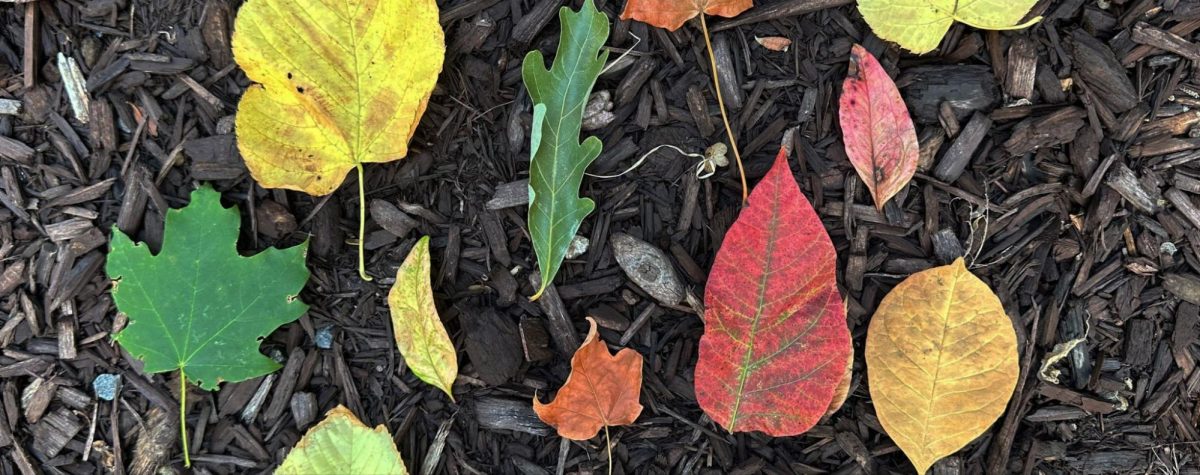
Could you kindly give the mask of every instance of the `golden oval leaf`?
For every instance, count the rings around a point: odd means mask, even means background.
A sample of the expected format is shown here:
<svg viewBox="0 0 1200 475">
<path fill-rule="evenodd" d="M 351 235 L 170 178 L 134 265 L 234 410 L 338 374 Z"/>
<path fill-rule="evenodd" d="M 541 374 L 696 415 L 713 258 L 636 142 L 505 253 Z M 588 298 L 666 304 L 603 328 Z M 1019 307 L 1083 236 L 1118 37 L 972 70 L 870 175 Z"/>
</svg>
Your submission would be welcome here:
<svg viewBox="0 0 1200 475">
<path fill-rule="evenodd" d="M 869 388 L 880 423 L 921 474 L 938 460 L 957 451 L 986 431 L 1003 412 L 1013 392 L 1019 375 L 1018 356 L 1015 331 L 999 300 L 984 282 L 968 271 L 960 258 L 952 264 L 923 271 L 904 280 L 884 298 L 870 323 L 866 347 Z"/>
</svg>

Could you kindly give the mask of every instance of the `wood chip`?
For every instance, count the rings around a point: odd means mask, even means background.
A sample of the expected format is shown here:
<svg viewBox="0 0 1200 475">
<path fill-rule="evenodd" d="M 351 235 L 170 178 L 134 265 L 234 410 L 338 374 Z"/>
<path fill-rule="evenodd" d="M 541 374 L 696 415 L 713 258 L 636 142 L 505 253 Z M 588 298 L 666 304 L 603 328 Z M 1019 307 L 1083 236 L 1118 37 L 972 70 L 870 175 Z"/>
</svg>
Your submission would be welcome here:
<svg viewBox="0 0 1200 475">
<path fill-rule="evenodd" d="M 4 136 L 0 134 L 0 159 L 4 159 L 27 165 L 31 165 L 34 157 L 34 150 L 20 142 Z"/>
<path fill-rule="evenodd" d="M 57 55 L 57 66 L 64 85 L 74 117 L 78 122 L 86 124 L 89 120 L 90 110 L 90 97 L 86 88 L 86 84 L 78 65 L 73 57 L 69 57 L 60 52 Z"/>
</svg>

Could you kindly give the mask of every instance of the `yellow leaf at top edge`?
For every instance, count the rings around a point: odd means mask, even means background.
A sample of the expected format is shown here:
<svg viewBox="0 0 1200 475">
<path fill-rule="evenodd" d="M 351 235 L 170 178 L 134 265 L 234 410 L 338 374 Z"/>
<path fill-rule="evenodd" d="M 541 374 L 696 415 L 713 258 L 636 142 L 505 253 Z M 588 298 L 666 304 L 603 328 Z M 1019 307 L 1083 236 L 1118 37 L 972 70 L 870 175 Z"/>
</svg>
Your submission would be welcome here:
<svg viewBox="0 0 1200 475">
<path fill-rule="evenodd" d="M 458 369 L 456 352 L 440 318 L 433 299 L 430 278 L 429 236 L 424 236 L 418 241 L 398 270 L 396 280 L 388 294 L 388 302 L 396 344 L 408 367 L 418 378 L 442 390 L 453 400 L 452 385 L 457 377 Z"/>
<path fill-rule="evenodd" d="M 299 475 L 335 473 L 406 475 L 407 470 L 386 428 L 382 424 L 373 429 L 364 424 L 345 407 L 339 405 L 328 412 L 322 421 L 307 431 L 304 437 L 291 450 L 276 471 L 275 475 Z"/>
<path fill-rule="evenodd" d="M 360 163 L 392 161 L 407 156 L 408 146 L 442 68 L 445 46 L 435 0 L 249 0 L 239 11 L 231 44 L 236 61 L 255 84 L 241 97 L 236 122 L 237 144 L 254 179 L 265 187 L 294 189 L 318 196 L 330 193 L 343 182 L 348 171 Z"/>
<path fill-rule="evenodd" d="M 881 425 L 922 475 L 938 460 L 959 450 L 987 430 L 1004 411 L 1016 385 L 1019 374 L 1018 355 L 1015 331 L 999 300 L 986 284 L 967 270 L 961 258 L 954 263 L 914 274 L 899 284 L 884 298 L 870 323 L 865 351 L 870 394 Z"/>
<path fill-rule="evenodd" d="M 923 54 L 936 48 L 955 20 L 977 28 L 989 30 L 1003 30 L 1027 27 L 1041 18 L 1025 24 L 1017 24 L 1037 2 L 1037 0 L 858 0 L 858 6 L 863 18 L 880 38 L 894 42 L 914 53 Z"/>
</svg>

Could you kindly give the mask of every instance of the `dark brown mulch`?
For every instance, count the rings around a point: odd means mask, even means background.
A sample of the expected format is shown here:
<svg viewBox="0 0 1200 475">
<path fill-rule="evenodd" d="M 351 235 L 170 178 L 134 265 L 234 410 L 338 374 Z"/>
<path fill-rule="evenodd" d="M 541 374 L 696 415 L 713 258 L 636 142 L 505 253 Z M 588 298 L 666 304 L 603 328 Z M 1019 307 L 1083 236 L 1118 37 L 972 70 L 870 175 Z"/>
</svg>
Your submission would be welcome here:
<svg viewBox="0 0 1200 475">
<path fill-rule="evenodd" d="M 551 392 L 565 380 L 570 343 L 583 337 L 586 314 L 601 318 L 605 340 L 626 343 L 646 356 L 643 415 L 636 424 L 614 430 L 616 473 L 910 473 L 912 468 L 878 425 L 865 384 L 861 347 L 870 316 L 884 294 L 903 277 L 962 255 L 1000 296 L 1021 337 L 1023 377 L 1007 413 L 989 433 L 934 468 L 934 473 L 1198 473 L 1197 337 L 1200 332 L 1200 164 L 1200 83 L 1196 79 L 1200 10 L 1189 0 L 1040 1 L 1033 11 L 1047 20 L 1021 32 L 983 32 L 956 25 L 935 54 L 904 56 L 875 37 L 846 0 L 767 0 L 735 22 L 717 22 L 716 44 L 730 77 L 728 94 L 752 184 L 764 173 L 786 128 L 798 127 L 794 170 L 838 246 L 843 290 L 858 351 L 852 396 L 842 410 L 803 436 L 783 438 L 724 433 L 695 406 L 691 375 L 703 324 L 688 308 L 658 306 L 617 267 L 611 245 L 613 232 L 627 232 L 665 250 L 695 295 L 702 296 L 706 269 L 738 209 L 738 178 L 728 167 L 707 181 L 694 179 L 691 160 L 663 153 L 619 179 L 588 179 L 583 192 L 598 204 L 582 230 L 590 249 L 564 266 L 554 298 L 530 304 L 532 256 L 520 201 L 527 170 L 529 103 L 520 83 L 519 62 L 529 48 L 554 51 L 558 0 L 449 0 L 440 2 L 450 50 L 445 69 L 407 160 L 367 168 L 369 271 L 379 278 L 366 284 L 354 272 L 358 198 L 352 178 L 330 198 L 259 188 L 246 176 L 230 130 L 238 97 L 249 83 L 232 62 L 228 42 L 236 1 L 44 1 L 0 7 L 0 102 L 16 100 L 23 111 L 0 117 L 0 446 L 2 473 L 152 473 L 162 463 L 181 469 L 174 375 L 146 375 L 108 336 L 122 322 L 110 299 L 102 262 L 112 225 L 153 244 L 160 242 L 163 210 L 182 205 L 197 182 L 211 182 L 243 210 L 245 252 L 312 239 L 309 314 L 272 335 L 262 349 L 287 364 L 277 374 L 192 395 L 187 413 L 196 472 L 268 472 L 322 412 L 342 402 L 369 423 L 387 425 L 413 472 L 545 474 L 604 470 L 603 441 L 577 443 L 559 439 L 531 413 L 530 398 Z M 615 121 L 595 132 L 607 145 L 592 173 L 617 173 L 657 144 L 671 143 L 696 152 L 723 138 L 698 30 L 690 25 L 672 33 L 618 20 L 609 45 L 635 50 L 597 86 L 613 93 Z M 843 155 L 835 106 L 850 45 L 861 41 L 895 74 L 919 123 L 924 163 L 912 186 L 878 213 Z M 454 403 L 407 372 L 394 349 L 383 299 L 397 265 L 420 234 L 433 235 L 436 296 L 463 363 Z M 92 102 L 87 124 L 72 116 L 56 60 L 58 52 L 78 60 Z M 1083 338 L 1057 365 L 1058 384 L 1037 375 L 1056 343 Z M 114 402 L 97 399 L 92 382 L 100 374 L 119 374 L 124 382 Z M 754 36 L 786 36 L 796 41 L 788 53 L 769 52 L 755 44 Z M 621 1 L 598 1 L 614 19 Z M 333 337 L 328 349 L 316 345 L 327 331 Z"/>
</svg>

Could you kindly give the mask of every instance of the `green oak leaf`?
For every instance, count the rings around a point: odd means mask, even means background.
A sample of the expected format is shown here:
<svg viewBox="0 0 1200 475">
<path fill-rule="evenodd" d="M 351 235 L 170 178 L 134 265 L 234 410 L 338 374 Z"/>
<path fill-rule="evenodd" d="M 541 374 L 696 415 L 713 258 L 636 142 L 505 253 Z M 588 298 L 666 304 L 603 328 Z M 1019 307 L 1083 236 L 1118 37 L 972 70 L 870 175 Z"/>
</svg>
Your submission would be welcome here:
<svg viewBox="0 0 1200 475">
<path fill-rule="evenodd" d="M 281 366 L 259 352 L 259 341 L 280 326 L 299 318 L 308 308 L 297 296 L 310 275 L 305 265 L 307 242 L 287 249 L 270 249 L 250 257 L 239 256 L 236 246 L 240 221 L 238 209 L 222 207 L 219 193 L 206 185 L 192 192 L 189 206 L 167 211 L 162 249 L 154 256 L 145 244 L 137 244 L 114 227 L 106 271 L 113 282 L 113 297 L 118 309 L 129 316 L 129 324 L 114 337 L 129 353 L 144 362 L 144 372 L 156 373 L 180 370 L 185 377 L 207 390 L 215 390 L 222 381 L 237 382 L 267 374 Z"/>
<path fill-rule="evenodd" d="M 592 212 L 595 206 L 592 200 L 578 196 L 585 169 L 601 154 L 602 141 L 594 136 L 579 142 L 585 105 L 609 55 L 600 51 L 609 36 L 608 18 L 597 10 L 592 0 L 586 0 L 578 13 L 564 6 L 559 13 L 561 29 L 559 44 L 553 66 L 547 71 L 543 55 L 538 51 L 529 52 L 522 63 L 522 77 L 535 106 L 531 141 L 529 231 L 541 274 L 540 286 L 533 298 L 537 299 L 555 278 L 570 244 L 585 217 Z"/>
<path fill-rule="evenodd" d="M 309 430 L 290 452 L 274 473 L 281 475 L 336 474 L 334 473 L 405 475 L 407 470 L 385 426 L 379 425 L 373 430 L 364 424 L 343 406 L 339 405 L 327 413 L 324 420 Z"/>
</svg>

